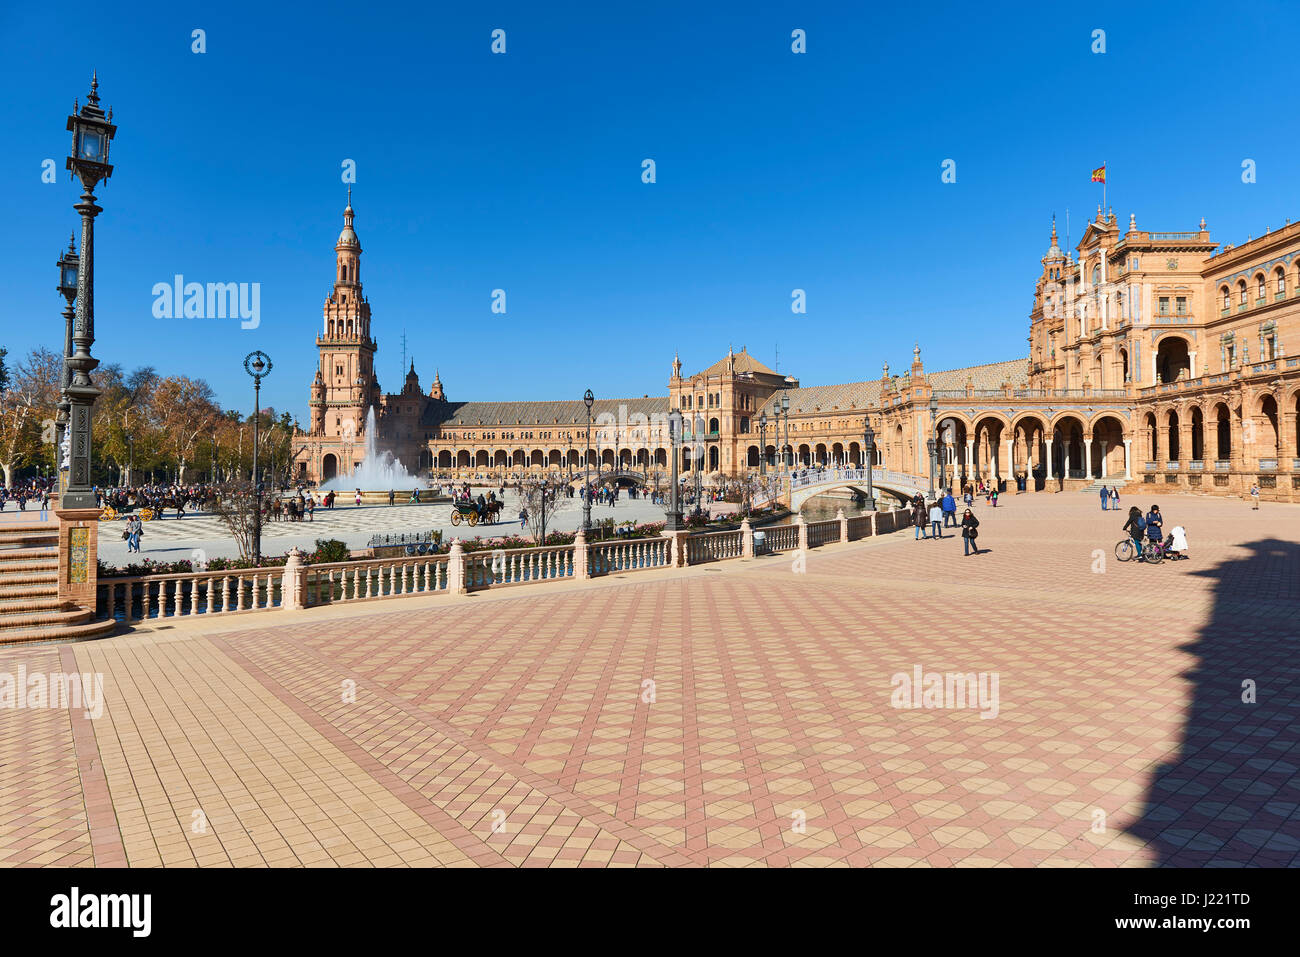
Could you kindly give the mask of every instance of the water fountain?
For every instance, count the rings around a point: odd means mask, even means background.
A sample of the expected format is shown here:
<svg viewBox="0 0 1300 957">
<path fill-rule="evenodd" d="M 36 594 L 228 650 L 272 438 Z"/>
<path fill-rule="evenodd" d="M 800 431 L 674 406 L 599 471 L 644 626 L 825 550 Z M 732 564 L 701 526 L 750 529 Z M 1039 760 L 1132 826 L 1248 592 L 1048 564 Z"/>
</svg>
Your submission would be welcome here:
<svg viewBox="0 0 1300 957">
<path fill-rule="evenodd" d="M 422 501 L 431 501 L 433 496 L 425 494 L 429 487 L 423 479 L 408 472 L 405 466 L 387 450 L 381 451 L 377 450 L 377 428 L 374 408 L 370 407 L 367 412 L 364 434 L 364 458 L 350 473 L 337 475 L 320 486 L 320 491 L 337 491 L 343 498 L 360 488 L 364 502 L 378 502 L 387 503 L 389 490 L 408 495 L 412 489 L 420 488 Z"/>
</svg>

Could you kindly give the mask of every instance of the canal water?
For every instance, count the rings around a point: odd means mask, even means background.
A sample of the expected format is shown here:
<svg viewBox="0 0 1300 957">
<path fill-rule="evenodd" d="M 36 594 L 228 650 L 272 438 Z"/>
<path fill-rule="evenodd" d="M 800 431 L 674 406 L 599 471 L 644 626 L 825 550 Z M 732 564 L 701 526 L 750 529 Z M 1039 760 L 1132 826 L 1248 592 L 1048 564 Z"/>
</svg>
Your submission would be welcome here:
<svg viewBox="0 0 1300 957">
<path fill-rule="evenodd" d="M 849 498 L 848 496 L 823 494 L 814 496 L 804 503 L 800 511 L 806 522 L 812 522 L 830 520 L 836 518 L 838 510 L 842 509 L 846 518 L 852 518 L 870 513 L 862 503 L 862 497 Z M 887 493 L 881 493 L 877 495 L 877 507 L 882 510 L 900 506 L 899 500 Z"/>
</svg>

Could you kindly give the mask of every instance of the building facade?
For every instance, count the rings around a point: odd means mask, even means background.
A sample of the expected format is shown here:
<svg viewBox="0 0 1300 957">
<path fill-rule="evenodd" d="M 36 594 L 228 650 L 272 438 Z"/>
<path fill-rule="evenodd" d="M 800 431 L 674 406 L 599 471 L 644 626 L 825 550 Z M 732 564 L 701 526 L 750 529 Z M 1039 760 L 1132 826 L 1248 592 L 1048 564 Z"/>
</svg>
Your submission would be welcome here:
<svg viewBox="0 0 1300 957">
<path fill-rule="evenodd" d="M 362 459 L 367 418 L 373 412 L 378 447 L 391 451 L 409 470 L 435 476 L 505 480 L 540 471 L 581 479 L 585 465 L 645 481 L 665 481 L 670 464 L 669 412 L 680 409 L 684 422 L 679 465 L 683 476 L 715 482 L 779 466 L 782 450 L 798 464 L 863 463 L 867 422 L 873 430 L 875 464 L 924 476 L 931 470 L 931 447 L 948 484 L 980 477 L 1021 485 L 1028 491 L 1056 491 L 1103 483 L 1239 495 L 1258 484 L 1263 497 L 1300 502 L 1300 357 L 1288 358 L 1284 343 L 1300 341 L 1300 222 L 1220 250 L 1201 221 L 1196 231 L 1141 232 L 1133 215 L 1122 233 L 1114 215 L 1100 210 L 1073 250 L 1060 249 L 1055 224 L 1035 284 L 1025 359 L 927 373 L 918 346 L 907 371 L 853 384 L 807 386 L 764 365 L 742 347 L 691 375 L 674 356 L 665 395 L 595 400 L 590 412 L 583 401 L 459 402 L 449 399 L 438 374 L 426 393 L 412 363 L 400 393 L 383 393 L 374 370 L 375 340 L 360 277 L 361 248 L 349 199 L 336 249 L 336 273 L 316 342 L 319 362 L 310 397 L 310 427 L 294 436 L 295 479 L 318 483 L 350 472 Z"/>
</svg>

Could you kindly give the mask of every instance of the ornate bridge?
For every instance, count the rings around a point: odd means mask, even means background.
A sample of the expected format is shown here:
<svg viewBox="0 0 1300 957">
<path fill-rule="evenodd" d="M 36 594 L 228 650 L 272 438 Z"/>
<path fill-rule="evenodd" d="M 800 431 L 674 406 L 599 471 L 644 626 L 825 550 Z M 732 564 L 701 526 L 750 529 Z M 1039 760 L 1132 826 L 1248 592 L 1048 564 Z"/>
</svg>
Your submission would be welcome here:
<svg viewBox="0 0 1300 957">
<path fill-rule="evenodd" d="M 772 483 L 768 491 L 756 496 L 755 504 L 764 504 L 771 500 L 788 501 L 792 511 L 798 511 L 808 499 L 818 494 L 837 489 L 851 489 L 867 494 L 867 470 L 858 468 L 832 468 L 819 470 L 810 470 L 801 477 L 793 479 L 788 488 L 783 476 Z M 871 470 L 871 482 L 874 493 L 890 494 L 906 502 L 917 493 L 927 494 L 930 487 L 928 478 L 877 468 Z"/>
</svg>

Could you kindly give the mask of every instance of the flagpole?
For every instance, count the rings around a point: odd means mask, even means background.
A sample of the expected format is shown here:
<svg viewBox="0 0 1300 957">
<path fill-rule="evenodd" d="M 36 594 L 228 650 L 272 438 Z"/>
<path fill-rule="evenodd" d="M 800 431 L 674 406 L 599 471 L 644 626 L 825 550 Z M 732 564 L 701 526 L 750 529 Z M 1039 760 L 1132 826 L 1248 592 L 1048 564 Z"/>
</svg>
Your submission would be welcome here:
<svg viewBox="0 0 1300 957">
<path fill-rule="evenodd" d="M 1106 161 L 1103 161 L 1103 218 L 1108 218 L 1108 210 L 1106 204 L 1107 173 L 1106 166 Z"/>
</svg>

